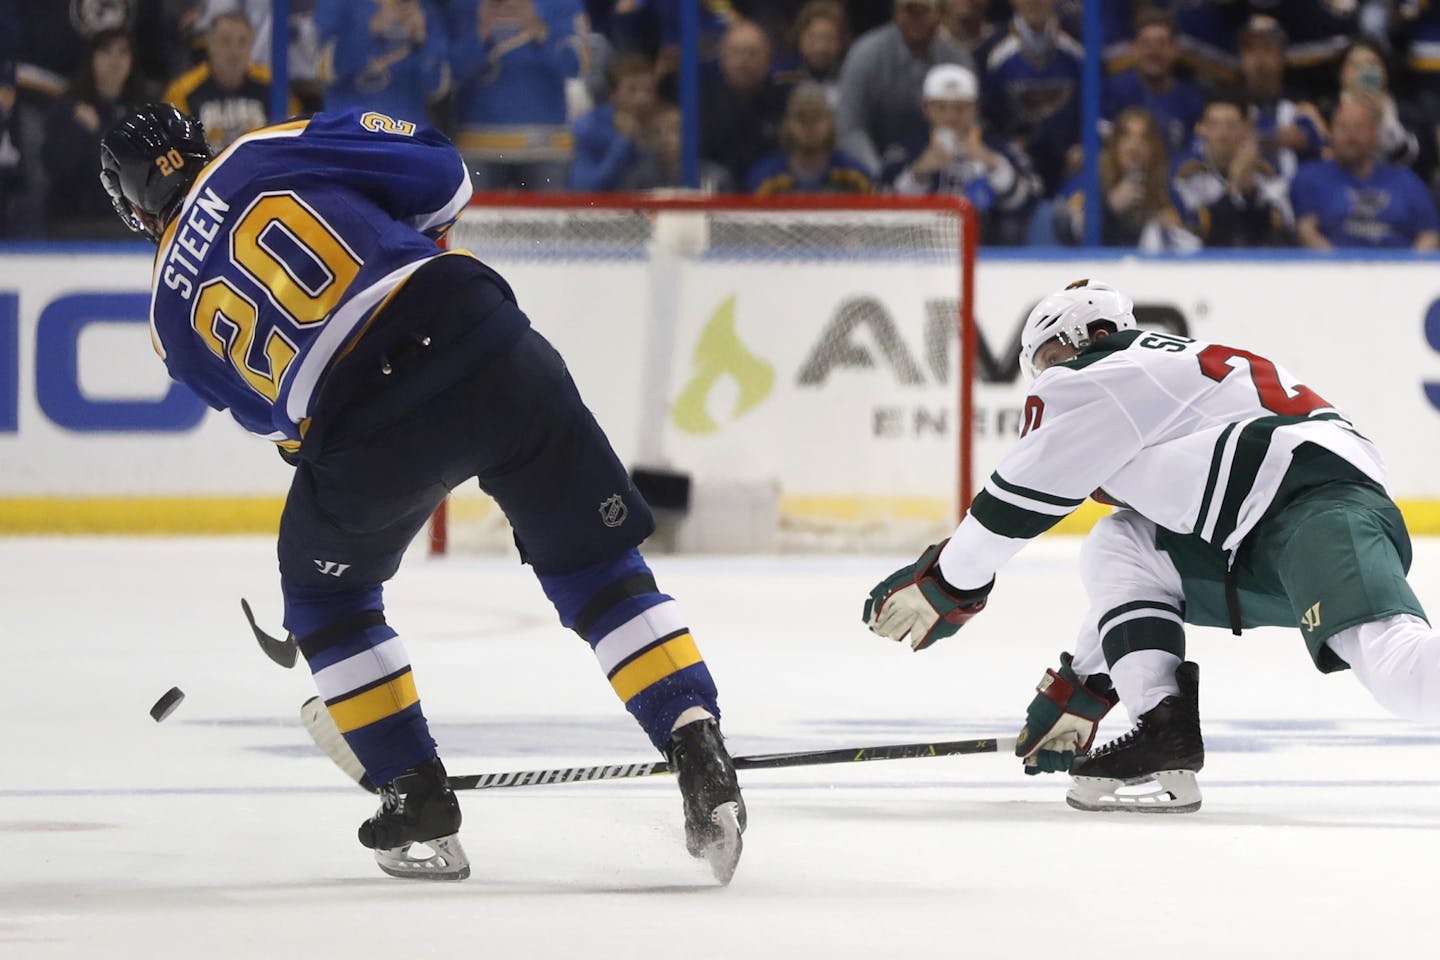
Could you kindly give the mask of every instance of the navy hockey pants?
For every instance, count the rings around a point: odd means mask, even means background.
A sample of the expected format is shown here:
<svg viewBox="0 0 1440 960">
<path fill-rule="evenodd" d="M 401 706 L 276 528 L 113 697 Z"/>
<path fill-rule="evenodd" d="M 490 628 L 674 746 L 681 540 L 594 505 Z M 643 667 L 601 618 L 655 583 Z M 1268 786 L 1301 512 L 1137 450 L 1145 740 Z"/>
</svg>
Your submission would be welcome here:
<svg viewBox="0 0 1440 960">
<path fill-rule="evenodd" d="M 448 255 L 426 264 L 409 279 L 323 384 L 281 520 L 278 551 L 282 578 L 299 586 L 349 592 L 390 579 L 408 545 L 449 490 L 473 478 L 496 500 L 511 524 L 523 558 L 540 574 L 565 573 L 615 557 L 640 544 L 654 529 L 652 514 L 581 398 L 559 354 L 531 325 L 501 277 L 470 256 Z"/>
</svg>

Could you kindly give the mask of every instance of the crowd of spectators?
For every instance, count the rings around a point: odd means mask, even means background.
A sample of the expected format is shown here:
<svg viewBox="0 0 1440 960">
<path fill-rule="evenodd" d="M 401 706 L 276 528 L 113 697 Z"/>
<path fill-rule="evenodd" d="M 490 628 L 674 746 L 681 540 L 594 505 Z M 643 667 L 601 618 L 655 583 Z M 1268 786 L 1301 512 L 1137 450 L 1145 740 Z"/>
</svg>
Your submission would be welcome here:
<svg viewBox="0 0 1440 960">
<path fill-rule="evenodd" d="M 1440 4 L 1411 0 L 1109 0 L 1100 6 L 1103 36 L 1098 212 L 1102 244 L 1153 250 L 1240 246 L 1440 248 Z M 1079 244 L 1089 215 L 1082 146 L 1081 0 L 699 0 L 699 189 L 715 192 L 952 194 L 966 197 L 980 214 L 982 242 L 994 245 Z M 291 113 L 362 107 L 400 118 L 427 119 L 454 137 L 482 189 L 632 191 L 683 187 L 683 121 L 678 105 L 682 0 L 290 0 L 288 67 Z M 114 237 L 120 228 L 95 177 L 98 137 L 134 104 L 162 98 L 200 117 L 216 150 L 266 122 L 270 109 L 271 0 L 0 0 L 0 238 Z"/>
</svg>

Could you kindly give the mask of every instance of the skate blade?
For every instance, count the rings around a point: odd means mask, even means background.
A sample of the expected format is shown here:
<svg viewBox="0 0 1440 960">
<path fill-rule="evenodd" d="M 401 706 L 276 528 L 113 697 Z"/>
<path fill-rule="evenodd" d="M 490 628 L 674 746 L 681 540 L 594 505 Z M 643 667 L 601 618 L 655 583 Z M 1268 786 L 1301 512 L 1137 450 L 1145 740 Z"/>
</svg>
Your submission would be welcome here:
<svg viewBox="0 0 1440 960">
<path fill-rule="evenodd" d="M 1074 776 L 1073 784 L 1066 797 L 1067 804 L 1073 808 L 1088 812 L 1110 812 L 1160 814 L 1191 813 L 1201 808 L 1202 798 L 1193 772 L 1186 770 L 1158 771 L 1154 776 L 1123 780 L 1109 778 Z M 1122 788 L 1142 787 L 1140 792 L 1121 793 Z"/>
<path fill-rule="evenodd" d="M 719 829 L 719 835 L 701 848 L 700 855 L 708 862 L 715 877 L 721 885 L 728 885 L 738 865 L 743 846 L 741 830 L 738 820 L 738 804 L 732 801 L 717 806 L 712 812 L 711 821 Z"/>
<path fill-rule="evenodd" d="M 470 874 L 470 863 L 458 839 L 458 833 L 419 843 L 411 843 L 401 847 L 385 849 L 376 849 L 374 853 L 377 864 L 384 873 L 396 878 L 438 881 L 457 881 L 466 879 Z M 424 851 L 427 847 L 430 851 L 430 856 L 415 856 L 416 851 Z"/>
</svg>

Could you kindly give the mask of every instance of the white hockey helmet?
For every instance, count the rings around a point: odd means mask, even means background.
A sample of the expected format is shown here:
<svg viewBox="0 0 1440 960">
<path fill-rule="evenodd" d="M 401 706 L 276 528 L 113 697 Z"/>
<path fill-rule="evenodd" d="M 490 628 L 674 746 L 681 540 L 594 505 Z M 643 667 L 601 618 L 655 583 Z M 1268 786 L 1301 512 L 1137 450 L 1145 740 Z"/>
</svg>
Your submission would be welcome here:
<svg viewBox="0 0 1440 960">
<path fill-rule="evenodd" d="M 1077 349 L 1082 349 L 1091 342 L 1090 324 L 1106 320 L 1114 325 L 1117 332 L 1136 328 L 1132 299 L 1104 281 L 1082 279 L 1043 299 L 1034 307 L 1027 318 L 1021 336 L 1020 364 L 1032 379 L 1039 375 L 1033 364 L 1034 354 L 1042 344 L 1056 338 Z"/>
</svg>

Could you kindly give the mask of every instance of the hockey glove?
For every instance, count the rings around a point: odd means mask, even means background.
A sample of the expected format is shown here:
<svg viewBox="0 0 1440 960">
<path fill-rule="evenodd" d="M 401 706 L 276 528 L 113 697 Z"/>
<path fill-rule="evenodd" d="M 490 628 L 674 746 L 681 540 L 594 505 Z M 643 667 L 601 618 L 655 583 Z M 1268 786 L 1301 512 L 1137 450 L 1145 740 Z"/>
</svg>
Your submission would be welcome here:
<svg viewBox="0 0 1440 960">
<path fill-rule="evenodd" d="M 1071 653 L 1065 652 L 1060 655 L 1060 671 L 1048 669 L 1036 689 L 1037 693 L 1027 710 L 1026 721 L 1017 738 L 1015 754 L 1025 761 L 1025 774 L 1066 772 L 1077 753 L 1087 751 L 1094 740 L 1099 722 L 1119 700 L 1106 674 L 1093 674 L 1082 682 L 1073 669 Z"/>
<path fill-rule="evenodd" d="M 865 604 L 863 618 L 871 631 L 899 642 L 909 634 L 912 650 L 921 650 L 943 637 L 952 635 L 971 618 L 983 610 L 994 580 L 980 588 L 963 590 L 950 586 L 941 575 L 937 559 L 948 540 L 929 547 L 916 562 L 900 569 L 873 588 Z"/>
</svg>

